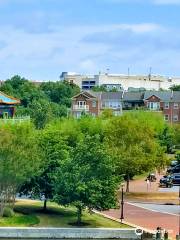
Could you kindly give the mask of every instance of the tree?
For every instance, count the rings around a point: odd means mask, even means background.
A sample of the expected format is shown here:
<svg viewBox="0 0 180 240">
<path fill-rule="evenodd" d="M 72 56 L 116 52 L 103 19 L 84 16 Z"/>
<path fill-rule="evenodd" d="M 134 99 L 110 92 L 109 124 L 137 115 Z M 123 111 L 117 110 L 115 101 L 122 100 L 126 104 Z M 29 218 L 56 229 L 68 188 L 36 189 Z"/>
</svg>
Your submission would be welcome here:
<svg viewBox="0 0 180 240">
<path fill-rule="evenodd" d="M 48 122 L 52 119 L 52 110 L 50 104 L 50 102 L 43 99 L 38 101 L 36 100 L 35 99 L 29 107 L 30 109 L 31 116 L 35 125 L 37 129 L 43 129 Z"/>
<path fill-rule="evenodd" d="M 14 205 L 15 197 L 24 181 L 34 175 L 34 173 L 38 171 L 41 160 L 41 155 L 37 147 L 36 140 L 36 134 L 32 126 L 28 124 L 24 124 L 19 126 L 18 125 L 8 126 L 1 126 L 0 133 L 1 136 L 0 141 L 0 216 L 4 215 L 3 214 L 4 208 L 7 202 L 12 203 L 12 208 Z"/>
<path fill-rule="evenodd" d="M 180 91 L 180 85 L 174 85 L 168 89 L 171 89 L 169 90 L 176 91 Z"/>
<path fill-rule="evenodd" d="M 138 120 L 140 119 L 133 118 L 129 114 L 122 117 L 119 117 L 111 119 L 107 127 L 106 134 L 106 139 L 107 145 L 111 152 L 117 167 L 116 169 L 119 174 L 125 174 L 125 180 L 127 181 L 126 190 L 128 193 L 129 189 L 129 180 L 135 175 L 143 172 L 144 171 L 149 171 L 158 166 L 159 166 L 159 161 L 161 158 L 161 164 L 165 162 L 165 158 L 162 149 L 159 145 L 157 140 L 154 137 L 155 133 L 152 127 L 145 122 Z"/>
<path fill-rule="evenodd" d="M 57 170 L 57 168 L 61 167 L 62 162 L 65 161 L 68 155 L 68 146 L 67 146 L 65 141 L 61 136 L 61 134 L 59 130 L 54 130 L 50 129 L 46 129 L 42 131 L 38 139 L 38 146 L 43 154 L 44 160 L 41 166 L 40 171 L 27 181 L 24 183 L 20 190 L 21 194 L 30 195 L 35 198 L 40 198 L 44 200 L 44 204 L 43 209 L 45 212 L 47 209 L 47 201 L 53 199 L 55 180 L 55 174 Z"/>
<path fill-rule="evenodd" d="M 67 205 L 74 205 L 77 209 L 77 224 L 80 225 L 82 220 L 82 210 L 86 208 L 102 210 L 111 208 L 116 206 L 117 200 L 117 196 L 116 192 L 118 188 L 120 181 L 120 177 L 115 175 L 115 166 L 111 158 L 108 154 L 104 146 L 101 142 L 98 135 L 93 136 L 85 135 L 83 139 L 81 139 L 75 148 L 71 151 L 70 156 L 61 166 L 58 170 L 56 177 L 55 188 L 55 195 L 54 199 L 58 204 Z"/>
<path fill-rule="evenodd" d="M 105 86 L 101 85 L 102 86 L 95 86 L 91 89 L 95 92 L 107 92 L 107 88 Z"/>
<path fill-rule="evenodd" d="M 64 105 L 68 107 L 71 107 L 71 99 L 72 97 L 80 92 L 80 88 L 77 85 L 68 83 L 69 82 L 63 81 L 65 82 L 52 82 L 42 83 L 40 87 L 40 88 L 49 98 L 52 102 L 57 103 L 61 105 Z"/>
</svg>

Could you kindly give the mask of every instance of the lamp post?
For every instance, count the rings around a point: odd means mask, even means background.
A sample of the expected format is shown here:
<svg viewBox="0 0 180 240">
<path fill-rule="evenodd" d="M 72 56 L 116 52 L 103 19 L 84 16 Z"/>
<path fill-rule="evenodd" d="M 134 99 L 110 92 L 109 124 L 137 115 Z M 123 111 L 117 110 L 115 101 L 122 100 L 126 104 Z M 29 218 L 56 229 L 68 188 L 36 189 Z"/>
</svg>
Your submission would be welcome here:
<svg viewBox="0 0 180 240">
<path fill-rule="evenodd" d="M 122 224 L 124 217 L 124 184 L 125 183 L 121 184 L 121 214 L 120 219 Z"/>
</svg>

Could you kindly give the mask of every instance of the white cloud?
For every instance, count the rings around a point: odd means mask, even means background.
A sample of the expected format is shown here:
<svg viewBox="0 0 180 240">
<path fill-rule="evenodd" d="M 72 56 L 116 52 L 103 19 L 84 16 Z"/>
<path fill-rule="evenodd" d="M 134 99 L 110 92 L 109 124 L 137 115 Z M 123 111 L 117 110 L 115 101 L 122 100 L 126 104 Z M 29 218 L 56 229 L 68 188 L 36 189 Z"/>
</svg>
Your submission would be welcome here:
<svg viewBox="0 0 180 240">
<path fill-rule="evenodd" d="M 52 26 L 50 32 L 31 32 L 9 26 L 0 27 L 0 43 L 2 42 L 0 49 L 0 77 L 5 79 L 14 74 L 19 74 L 31 79 L 42 79 L 46 80 L 53 79 L 57 80 L 61 71 L 68 71 L 96 73 L 100 70 L 104 69 L 108 66 L 112 71 L 123 72 L 130 64 L 140 72 L 144 71 L 145 65 L 155 66 L 158 70 L 163 68 L 163 64 L 166 70 L 170 68 L 175 69 L 172 65 L 176 62 L 179 56 L 178 51 L 180 50 L 179 43 L 180 42 L 176 35 L 172 31 L 171 35 L 174 35 L 173 41 L 167 43 L 167 34 L 162 26 L 152 23 L 143 23 L 139 24 L 126 24 L 94 25 L 63 27 Z M 171 47 L 174 43 L 174 49 Z M 88 36 L 92 37 L 87 40 Z M 168 63 L 169 60 L 172 64 Z"/>
</svg>

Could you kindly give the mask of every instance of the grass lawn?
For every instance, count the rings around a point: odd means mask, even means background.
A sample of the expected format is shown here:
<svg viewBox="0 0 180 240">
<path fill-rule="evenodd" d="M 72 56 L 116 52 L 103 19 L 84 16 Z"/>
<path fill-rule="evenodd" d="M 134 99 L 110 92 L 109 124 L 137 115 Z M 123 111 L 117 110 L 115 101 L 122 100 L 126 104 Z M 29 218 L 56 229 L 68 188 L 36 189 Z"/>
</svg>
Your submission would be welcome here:
<svg viewBox="0 0 180 240">
<path fill-rule="evenodd" d="M 48 209 L 46 213 L 42 212 L 42 207 L 43 203 L 39 201 L 25 200 L 16 202 L 15 211 L 15 216 L 8 218 L 0 218 L 0 226 L 8 226 L 31 227 L 29 226 L 38 227 L 77 227 L 73 224 L 76 222 L 76 209 L 72 207 L 65 208 L 57 205 L 53 203 L 48 203 Z M 122 228 L 130 227 L 129 226 L 113 221 L 96 214 L 91 214 L 87 211 L 84 211 L 82 219 L 85 226 L 82 227 L 95 227 Z"/>
</svg>

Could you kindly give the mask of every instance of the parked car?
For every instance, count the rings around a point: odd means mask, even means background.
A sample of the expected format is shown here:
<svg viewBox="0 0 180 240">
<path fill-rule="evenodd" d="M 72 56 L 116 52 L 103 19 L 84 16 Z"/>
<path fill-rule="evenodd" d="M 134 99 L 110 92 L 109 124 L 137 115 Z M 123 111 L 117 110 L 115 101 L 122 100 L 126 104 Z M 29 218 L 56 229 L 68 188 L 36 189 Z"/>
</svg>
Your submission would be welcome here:
<svg viewBox="0 0 180 240">
<path fill-rule="evenodd" d="M 174 167 L 178 165 L 178 161 L 176 160 L 172 160 L 170 166 L 170 167 Z"/>
<path fill-rule="evenodd" d="M 173 167 L 168 168 L 167 171 L 169 173 L 180 173 L 180 164 L 177 165 Z"/>
<path fill-rule="evenodd" d="M 164 176 L 160 179 L 159 187 L 160 186 L 161 187 L 165 187 L 163 186 L 170 188 L 168 187 L 172 187 L 173 186 L 172 177 L 171 175 L 166 175 Z"/>
<path fill-rule="evenodd" d="M 180 174 L 173 174 L 172 176 L 172 180 L 173 184 L 178 185 L 180 185 Z"/>
</svg>

